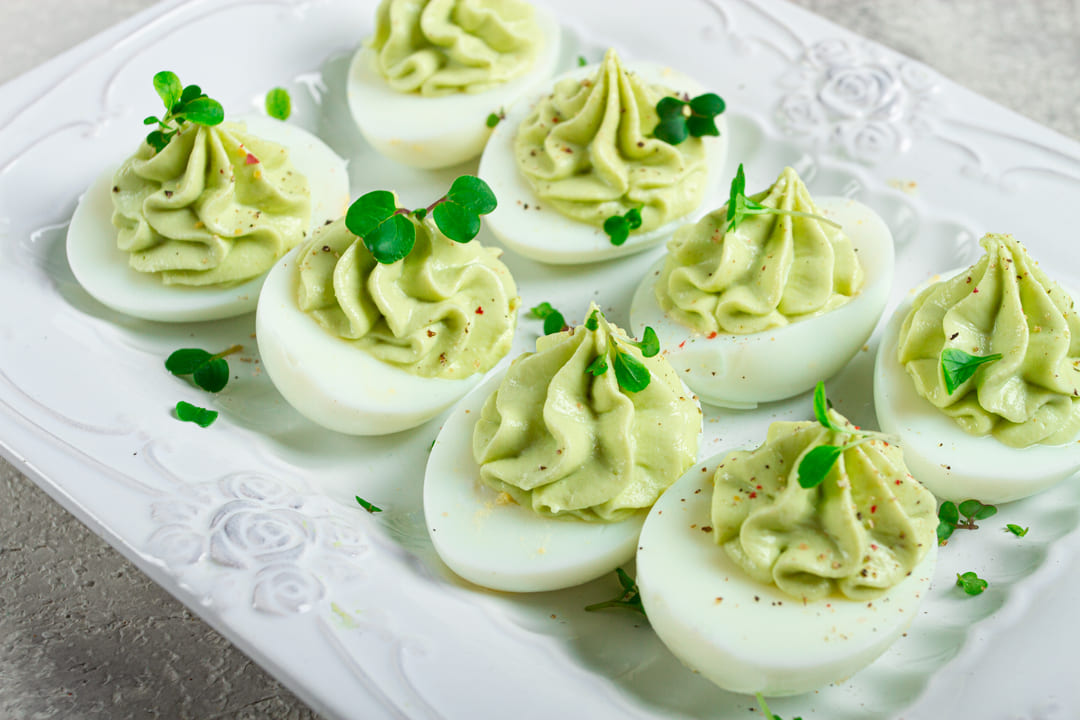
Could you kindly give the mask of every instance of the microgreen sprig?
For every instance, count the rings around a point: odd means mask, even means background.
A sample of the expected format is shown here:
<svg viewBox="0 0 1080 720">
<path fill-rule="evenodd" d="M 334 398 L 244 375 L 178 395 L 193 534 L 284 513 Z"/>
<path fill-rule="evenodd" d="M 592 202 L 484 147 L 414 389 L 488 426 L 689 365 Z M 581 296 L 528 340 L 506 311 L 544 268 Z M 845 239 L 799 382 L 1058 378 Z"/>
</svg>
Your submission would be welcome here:
<svg viewBox="0 0 1080 720">
<path fill-rule="evenodd" d="M 821 445 L 813 448 L 804 455 L 797 468 L 798 481 L 801 487 L 809 489 L 821 484 L 841 455 L 848 450 L 875 439 L 875 434 L 852 431 L 835 424 L 828 413 L 828 403 L 823 382 L 819 381 L 815 388 L 813 404 L 815 419 L 829 431 L 852 434 L 853 440 L 841 446 L 833 445 Z"/>
<path fill-rule="evenodd" d="M 1018 537 L 1025 537 L 1029 530 L 1029 527 L 1022 527 L 1016 524 L 1010 523 L 1005 526 L 1005 530 L 1013 534 Z"/>
<path fill-rule="evenodd" d="M 493 112 L 489 114 L 486 120 L 486 126 L 489 128 L 495 128 L 506 116 L 505 110 L 501 107 L 498 112 Z"/>
<path fill-rule="evenodd" d="M 291 98 L 287 90 L 281 87 L 275 87 L 266 94 L 265 99 L 265 108 L 268 115 L 279 120 L 284 121 L 290 117 L 292 110 Z"/>
<path fill-rule="evenodd" d="M 765 206 L 748 198 L 745 192 L 745 176 L 743 164 L 740 163 L 735 177 L 730 186 L 727 208 L 725 232 L 736 230 L 739 224 L 748 216 L 770 214 L 815 219 L 841 230 L 841 225 L 820 215 L 792 210 L 787 210 Z"/>
<path fill-rule="evenodd" d="M 166 111 L 161 118 L 151 115 L 143 119 L 144 125 L 157 125 L 158 129 L 149 133 L 145 141 L 157 152 L 163 150 L 186 122 L 207 126 L 219 125 L 224 119 L 224 110 L 219 102 L 210 98 L 196 85 L 183 86 L 176 74 L 170 71 L 161 71 L 154 75 L 153 82 L 154 88 L 165 105 Z"/>
<path fill-rule="evenodd" d="M 633 579 L 621 568 L 616 568 L 617 577 L 623 592 L 614 599 L 589 605 L 584 608 L 588 613 L 612 608 L 620 608 L 639 613 L 644 616 L 645 612 L 638 587 Z"/>
<path fill-rule="evenodd" d="M 756 699 L 760 709 L 766 719 L 767 720 L 783 720 L 779 716 L 772 713 L 769 708 L 762 694 L 759 691 L 756 695 Z M 796 717 L 792 720 L 802 720 L 802 717 Z"/>
<path fill-rule="evenodd" d="M 179 401 L 175 407 L 176 417 L 181 421 L 194 423 L 205 429 L 217 419 L 219 412 L 211 410 L 194 405 L 185 401 Z"/>
<path fill-rule="evenodd" d="M 642 224 L 641 207 L 629 209 L 624 215 L 614 215 L 607 218 L 603 224 L 603 230 L 609 237 L 611 243 L 616 246 L 620 246 L 625 243 L 628 238 L 630 231 L 640 228 Z"/>
<path fill-rule="evenodd" d="M 583 67 L 588 65 L 588 61 L 585 56 L 579 55 L 577 58 L 577 63 L 578 67 Z"/>
<path fill-rule="evenodd" d="M 615 342 L 615 335 L 599 309 L 594 309 L 587 319 L 585 325 L 586 329 L 596 331 L 602 321 L 608 327 L 615 353 L 613 364 L 616 380 L 620 388 L 627 392 L 635 393 L 644 390 L 651 383 L 651 375 L 647 367 L 632 354 L 620 348 L 619 342 Z M 643 356 L 647 358 L 655 356 L 660 350 L 659 338 L 651 327 L 645 327 L 641 341 L 626 339 L 619 341 L 639 348 Z M 607 372 L 609 366 L 606 353 L 596 357 L 585 370 L 594 376 L 600 376 Z"/>
<path fill-rule="evenodd" d="M 454 180 L 447 194 L 425 208 L 410 210 L 398 207 L 394 194 L 385 190 L 376 190 L 361 196 L 348 209 L 345 221 L 347 228 L 362 239 L 365 245 L 379 263 L 390 264 L 407 256 L 415 244 L 415 228 L 407 216 L 421 220 L 430 214 L 441 232 L 455 242 L 467 243 L 477 235 L 481 225 L 480 216 L 491 212 L 497 207 L 497 201 L 489 186 L 477 177 L 465 175 Z"/>
<path fill-rule="evenodd" d="M 948 394 L 952 395 L 958 387 L 972 377 L 980 366 L 1002 359 L 1002 353 L 995 353 L 983 356 L 976 356 L 955 348 L 945 348 L 941 354 L 941 367 L 945 388 Z"/>
<path fill-rule="evenodd" d="M 983 520 L 997 514 L 997 506 L 984 504 L 976 499 L 970 499 L 962 502 L 958 505 L 951 501 L 944 501 L 938 511 L 939 522 L 937 528 L 937 534 L 939 545 L 945 545 L 952 534 L 957 529 L 978 529 L 977 520 Z"/>
<path fill-rule="evenodd" d="M 359 505 L 365 510 L 372 514 L 382 512 L 382 508 L 375 505 L 358 496 L 355 497 L 355 498 Z"/>
<path fill-rule="evenodd" d="M 543 302 L 538 305 L 530 309 L 530 314 L 534 317 L 542 320 L 545 335 L 551 335 L 562 331 L 568 327 L 565 321 L 563 314 L 547 302 Z"/>
<path fill-rule="evenodd" d="M 191 375 L 194 383 L 199 387 L 210 392 L 218 392 L 224 388 L 229 378 L 229 367 L 225 357 L 243 350 L 242 345 L 235 345 L 215 354 L 196 348 L 187 348 L 174 351 L 164 362 L 167 370 L 177 376 Z"/>
<path fill-rule="evenodd" d="M 718 136 L 719 132 L 714 118 L 724 112 L 726 105 L 723 99 L 714 93 L 708 93 L 686 100 L 673 96 L 666 96 L 657 103 L 656 110 L 659 117 L 659 121 L 653 133 L 656 138 L 673 145 L 678 145 L 689 137 Z"/>
<path fill-rule="evenodd" d="M 988 582 L 978 576 L 976 572 L 969 571 L 962 573 L 957 573 L 956 586 L 962 588 L 965 593 L 971 596 L 980 595 L 988 586 Z"/>
</svg>

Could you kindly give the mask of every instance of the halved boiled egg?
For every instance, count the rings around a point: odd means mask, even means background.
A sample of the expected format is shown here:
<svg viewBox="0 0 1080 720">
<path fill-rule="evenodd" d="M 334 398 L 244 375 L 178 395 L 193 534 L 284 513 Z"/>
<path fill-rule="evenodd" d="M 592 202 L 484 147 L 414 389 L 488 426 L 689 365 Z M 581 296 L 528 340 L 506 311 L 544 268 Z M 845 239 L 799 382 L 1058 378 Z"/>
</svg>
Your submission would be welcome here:
<svg viewBox="0 0 1080 720">
<path fill-rule="evenodd" d="M 107 168 L 80 198 L 69 227 L 66 248 L 71 270 L 84 289 L 98 301 L 114 310 L 143 319 L 172 322 L 202 321 L 226 318 L 254 311 L 265 275 L 231 287 L 196 287 L 164 284 L 155 274 L 136 271 L 130 267 L 127 253 L 117 248 L 117 230 L 111 223 L 113 208 L 111 197 L 115 168 Z M 313 229 L 343 214 L 349 202 L 349 183 L 345 162 L 317 137 L 298 127 L 261 116 L 238 117 L 252 134 L 284 146 L 289 151 L 289 162 L 308 178 L 311 196 Z"/>
<path fill-rule="evenodd" d="M 498 114 L 521 97 L 530 94 L 546 84 L 554 73 L 559 59 L 560 30 L 552 12 L 535 6 L 535 20 L 542 34 L 542 43 L 529 69 L 520 75 L 481 92 L 459 92 L 427 97 L 415 92 L 399 92 L 391 87 L 375 66 L 376 52 L 366 45 L 360 47 L 353 57 L 348 73 L 347 98 L 352 116 L 365 139 L 380 153 L 394 160 L 413 167 L 429 169 L 449 167 L 477 157 L 483 150 L 491 131 L 487 124 L 488 115 Z"/>
<path fill-rule="evenodd" d="M 937 545 L 933 543 L 911 574 L 878 599 L 857 601 L 835 594 L 816 601 L 802 601 L 748 576 L 714 540 L 711 513 L 714 475 L 724 456 L 715 456 L 691 468 L 656 502 L 642 530 L 637 557 L 637 582 L 649 622 L 666 646 L 686 665 L 726 690 L 777 696 L 807 692 L 850 677 L 885 651 L 910 625 L 929 586 L 935 565 Z"/>
<path fill-rule="evenodd" d="M 888 299 L 894 263 L 893 236 L 882 219 L 867 206 L 848 198 L 824 197 L 815 200 L 822 215 L 840 224 L 851 241 L 865 273 L 862 289 L 847 302 L 827 312 L 758 333 L 702 335 L 676 321 L 660 307 L 654 290 L 666 258 L 662 258 L 650 268 L 635 292 L 631 307 L 631 329 L 639 334 L 647 325 L 655 328 L 663 351 L 682 379 L 704 402 L 724 407 L 747 408 L 796 395 L 812 388 L 818 380 L 831 377 L 850 361 L 872 334 Z"/>
</svg>

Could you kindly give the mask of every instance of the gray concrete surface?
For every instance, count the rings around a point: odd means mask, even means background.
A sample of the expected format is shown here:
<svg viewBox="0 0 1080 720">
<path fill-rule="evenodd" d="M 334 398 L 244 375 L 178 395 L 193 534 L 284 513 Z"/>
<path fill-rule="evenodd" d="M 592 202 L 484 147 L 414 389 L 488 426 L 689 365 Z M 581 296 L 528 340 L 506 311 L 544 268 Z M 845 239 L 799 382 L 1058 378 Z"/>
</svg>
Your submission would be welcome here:
<svg viewBox="0 0 1080 720">
<path fill-rule="evenodd" d="M 260 718 L 287 719 L 315 717 L 307 707 L 68 514 L 7 463 L 0 461 L 0 718 Z M 1080 140 L 1080 0 L 797 0 L 799 4 L 861 34 L 921 60 L 948 77 L 1069 136 Z M 153 2 L 144 0 L 5 0 L 0 5 L 0 82 L 6 81 Z"/>
</svg>

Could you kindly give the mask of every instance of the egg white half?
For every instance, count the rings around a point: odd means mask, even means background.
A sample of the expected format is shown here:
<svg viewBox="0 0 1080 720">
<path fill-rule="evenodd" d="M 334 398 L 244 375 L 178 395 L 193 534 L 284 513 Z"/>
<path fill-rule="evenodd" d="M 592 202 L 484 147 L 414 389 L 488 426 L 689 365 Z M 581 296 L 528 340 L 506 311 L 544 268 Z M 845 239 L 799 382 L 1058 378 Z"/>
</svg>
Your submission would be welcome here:
<svg viewBox="0 0 1080 720">
<path fill-rule="evenodd" d="M 518 167 L 514 152 L 514 140 L 519 126 L 550 91 L 548 87 L 531 97 L 524 98 L 508 110 L 506 117 L 495 129 L 481 159 L 478 175 L 487 182 L 499 200 L 498 208 L 485 218 L 486 224 L 507 247 L 522 255 L 541 262 L 556 264 L 577 264 L 613 258 L 643 251 L 666 239 L 682 224 L 695 221 L 704 215 L 704 209 L 718 206 L 727 195 L 721 171 L 727 149 L 729 132 L 723 114 L 715 119 L 720 136 L 704 138 L 708 173 L 703 201 L 696 210 L 649 232 L 632 232 L 622 246 L 613 245 L 603 229 L 565 216 L 539 199 Z M 652 63 L 630 62 L 625 65 L 646 81 L 696 96 L 709 91 L 696 81 L 668 67 Z M 554 81 L 569 77 L 580 79 L 594 76 L 600 67 L 596 64 L 572 70 Z"/>
<path fill-rule="evenodd" d="M 259 299 L 256 317 L 256 336 L 263 365 L 278 391 L 299 412 L 319 425 L 338 432 L 355 435 L 384 435 L 420 425 L 443 411 L 481 381 L 482 373 L 462 379 L 432 378 L 417 376 L 383 362 L 345 340 L 329 333 L 298 307 L 297 299 L 298 276 L 297 261 L 302 245 L 281 259 L 268 274 Z"/>
<path fill-rule="evenodd" d="M 473 429 L 487 398 L 496 391 L 506 372 L 496 373 L 463 399 L 446 421 L 431 452 L 424 480 L 424 511 L 429 534 L 439 556 L 456 574 L 475 584 L 495 590 L 518 592 L 548 591 L 575 586 L 610 572 L 633 558 L 638 537 L 646 514 L 642 513 L 617 523 L 593 523 L 580 520 L 544 517 L 489 488 L 480 481 L 480 469 L 472 454 Z"/>
<path fill-rule="evenodd" d="M 486 123 L 488 116 L 510 106 L 519 98 L 545 85 L 554 74 L 559 57 L 560 29 L 551 11 L 535 6 L 536 19 L 543 36 L 543 46 L 527 72 L 487 91 L 476 93 L 462 93 L 433 97 L 398 92 L 390 87 L 374 66 L 375 51 L 362 45 L 354 55 L 348 72 L 347 101 L 353 118 L 364 137 L 380 154 L 409 166 L 426 169 L 449 167 L 480 156 L 491 132 Z"/>
<path fill-rule="evenodd" d="M 1033 445 L 1026 448 L 1014 448 L 1001 443 L 991 435 L 973 436 L 963 431 L 955 421 L 918 394 L 910 377 L 897 358 L 897 346 L 900 329 L 915 297 L 932 283 L 967 270 L 966 267 L 945 274 L 911 291 L 889 320 L 877 353 L 874 376 L 874 401 L 877 419 L 882 431 L 897 436 L 910 472 L 940 499 L 958 502 L 969 499 L 977 499 L 985 503 L 1003 503 L 1033 495 L 1076 473 L 1080 468 L 1080 438 L 1061 445 Z"/>
<path fill-rule="evenodd" d="M 815 200 L 822 215 L 840 223 L 853 244 L 865 273 L 863 288 L 849 302 L 826 313 L 762 332 L 747 335 L 719 334 L 712 338 L 697 333 L 667 315 L 658 304 L 654 288 L 666 258 L 662 258 L 650 268 L 635 292 L 631 306 L 631 331 L 640 337 L 646 326 L 652 326 L 660 339 L 662 350 L 688 387 L 709 404 L 734 408 L 754 408 L 760 403 L 791 397 L 813 388 L 818 381 L 831 377 L 849 362 L 870 337 L 884 309 L 891 286 L 894 262 L 893 237 L 884 221 L 867 206 L 848 198 L 824 197 Z"/>
<path fill-rule="evenodd" d="M 117 248 L 117 231 L 111 222 L 113 208 L 111 193 L 116 166 L 103 171 L 79 200 L 68 230 L 66 248 L 70 269 L 84 289 L 99 302 L 117 311 L 144 319 L 171 322 L 217 320 L 254 311 L 265 275 L 228 288 L 192 287 L 165 284 L 155 274 L 139 272 L 129 266 L 129 254 Z M 349 203 L 349 183 L 345 162 L 318 138 L 299 127 L 261 116 L 238 117 L 252 134 L 283 145 L 288 149 L 290 162 L 308 178 L 312 203 L 312 229 L 343 214 Z"/>
<path fill-rule="evenodd" d="M 771 585 L 761 584 L 748 576 L 715 541 L 710 522 L 714 472 L 724 455 L 717 455 L 693 467 L 663 494 L 651 511 L 642 530 L 637 555 L 637 582 L 650 624 L 667 647 L 681 662 L 726 690 L 775 696 L 803 693 L 848 678 L 882 654 L 910 625 L 930 584 L 936 561 L 937 544 L 905 580 L 874 601 L 852 601 L 838 594 L 806 604 Z"/>
</svg>

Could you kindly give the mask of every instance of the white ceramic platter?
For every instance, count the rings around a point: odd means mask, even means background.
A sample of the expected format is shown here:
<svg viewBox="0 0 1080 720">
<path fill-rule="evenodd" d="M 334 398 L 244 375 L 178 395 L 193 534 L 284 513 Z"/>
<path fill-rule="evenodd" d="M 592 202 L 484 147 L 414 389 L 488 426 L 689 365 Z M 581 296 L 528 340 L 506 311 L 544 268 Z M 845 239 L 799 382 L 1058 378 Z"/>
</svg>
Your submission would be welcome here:
<svg viewBox="0 0 1080 720">
<path fill-rule="evenodd" d="M 284 83 L 294 94 L 295 119 L 349 159 L 353 195 L 375 188 L 396 188 L 408 205 L 428 204 L 470 165 L 434 173 L 396 166 L 372 154 L 351 123 L 343 92 L 349 56 L 371 29 L 374 0 L 176 0 L 164 3 L 0 89 L 0 426 L 0 449 L 57 500 L 329 718 L 422 718 L 549 717 L 564 715 L 605 718 L 750 717 L 751 699 L 721 692 L 679 666 L 642 621 L 628 615 L 584 613 L 583 607 L 618 591 L 613 575 L 568 591 L 522 596 L 484 592 L 457 580 L 434 558 L 420 507 L 423 467 L 442 418 L 409 432 L 374 440 L 328 434 L 289 409 L 259 368 L 251 316 L 213 323 L 169 325 L 128 319 L 96 303 L 75 283 L 64 254 L 65 227 L 79 195 L 107 164 L 128 152 L 144 131 L 140 119 L 157 108 L 149 77 L 165 67 L 202 86 L 234 113 L 258 109 L 264 91 Z M 1072 218 L 1080 185 L 1080 146 L 944 80 L 926 68 L 776 0 L 676 0 L 659 13 L 649 0 L 623 0 L 616 15 L 608 2 L 551 1 L 568 32 L 562 67 L 614 45 L 625 57 L 653 60 L 688 70 L 726 98 L 729 109 L 728 175 L 744 160 L 751 187 L 765 186 L 784 164 L 795 164 L 816 194 L 849 195 L 875 208 L 890 225 L 898 244 L 892 307 L 927 275 L 974 260 L 982 231 L 1014 232 L 1065 285 L 1080 286 Z M 844 684 L 775 703 L 773 710 L 784 718 L 1076 717 L 1080 701 L 1075 675 L 1080 626 L 1073 621 L 1080 584 L 1080 488 L 1074 479 L 1032 499 L 1009 505 L 977 532 L 959 532 L 941 554 L 934 586 L 910 632 L 876 663 Z M 660 249 L 600 265 L 553 269 L 507 254 L 526 308 L 547 299 L 577 321 L 593 298 L 623 325 L 634 285 Z M 163 370 L 163 358 L 178 347 L 224 348 L 239 341 L 246 351 L 232 362 L 234 378 L 219 397 L 211 398 Z M 772 419 L 810 417 L 810 399 L 802 397 L 746 413 L 707 412 L 705 452 L 756 441 Z M 873 426 L 871 378 L 874 341 L 829 387 L 834 402 L 855 422 Z M 208 430 L 175 421 L 170 410 L 181 399 L 218 408 L 223 416 Z M 989 591 L 970 599 L 952 586 L 956 571 L 974 570 L 991 582 Z M 522 317 L 515 352 L 532 347 L 540 323 Z M 1006 521 L 1032 527 L 1022 540 L 1001 531 Z M 386 509 L 372 516 L 355 506 L 357 494 Z"/>
</svg>

